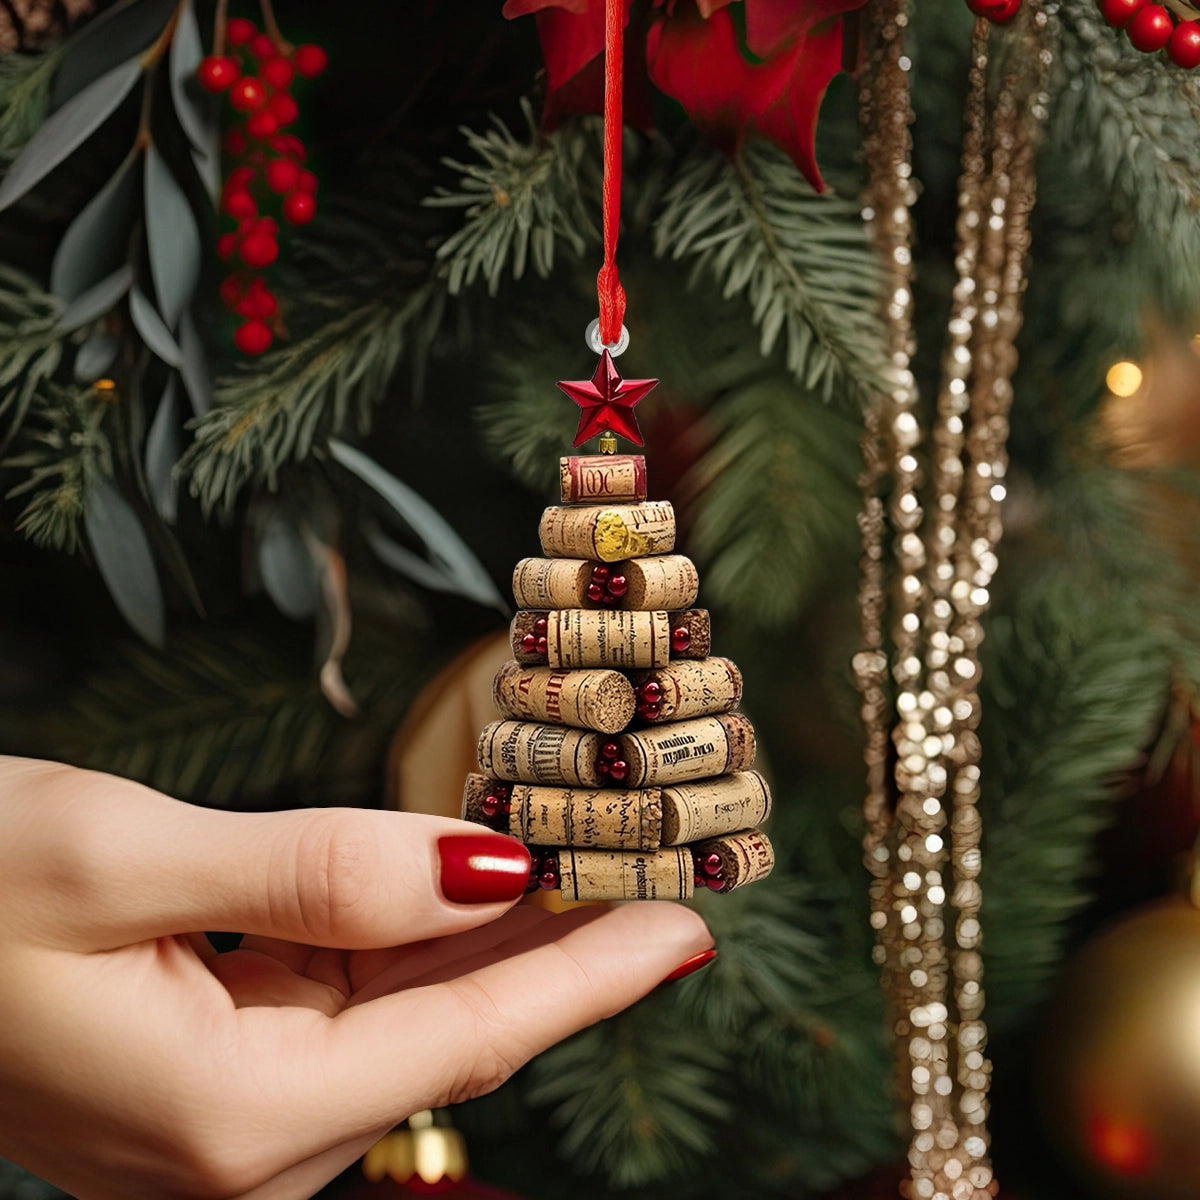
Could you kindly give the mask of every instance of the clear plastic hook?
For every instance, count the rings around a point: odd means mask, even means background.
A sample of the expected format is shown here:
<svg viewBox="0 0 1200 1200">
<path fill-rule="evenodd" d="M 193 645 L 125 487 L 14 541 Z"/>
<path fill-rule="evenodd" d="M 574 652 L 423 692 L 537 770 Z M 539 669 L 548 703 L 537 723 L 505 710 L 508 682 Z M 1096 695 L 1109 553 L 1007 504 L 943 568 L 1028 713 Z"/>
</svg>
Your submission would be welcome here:
<svg viewBox="0 0 1200 1200">
<path fill-rule="evenodd" d="M 592 351 L 598 355 L 606 348 L 613 358 L 619 357 L 628 348 L 630 337 L 627 327 L 623 324 L 617 342 L 607 345 L 601 342 L 599 330 L 599 319 L 593 319 L 586 328 L 585 335 L 585 342 Z"/>
</svg>

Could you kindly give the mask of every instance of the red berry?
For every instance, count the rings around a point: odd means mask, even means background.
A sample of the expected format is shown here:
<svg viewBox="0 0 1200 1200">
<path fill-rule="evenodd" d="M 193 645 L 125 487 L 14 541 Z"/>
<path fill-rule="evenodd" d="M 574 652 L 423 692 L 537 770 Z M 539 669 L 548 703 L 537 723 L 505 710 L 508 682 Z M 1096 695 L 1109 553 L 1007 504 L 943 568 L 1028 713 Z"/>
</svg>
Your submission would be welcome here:
<svg viewBox="0 0 1200 1200">
<path fill-rule="evenodd" d="M 586 593 L 587 599 L 594 603 L 599 603 L 604 595 L 601 585 L 596 583 L 592 583 L 587 586 Z"/>
<path fill-rule="evenodd" d="M 1101 0 L 1100 7 L 1101 14 L 1106 22 L 1115 28 L 1123 29 L 1132 19 L 1135 15 L 1149 0 Z"/>
<path fill-rule="evenodd" d="M 1156 51 L 1162 48 L 1168 43 L 1174 28 L 1174 23 L 1166 8 L 1157 4 L 1147 4 L 1138 11 L 1128 25 L 1126 31 L 1130 41 L 1137 49 L 1147 53 Z"/>
<path fill-rule="evenodd" d="M 217 240 L 217 251 L 219 258 L 226 261 L 233 257 L 236 247 L 236 236 L 232 233 L 226 233 L 219 236 Z"/>
<path fill-rule="evenodd" d="M 622 782 L 627 778 L 629 769 L 627 761 L 618 759 L 613 761 L 609 765 L 609 773 L 610 777 L 618 782 Z"/>
<path fill-rule="evenodd" d="M 228 20 L 226 27 L 226 39 L 229 45 L 236 47 L 249 41 L 257 32 L 257 28 L 252 21 L 244 18 L 235 17 Z"/>
<path fill-rule="evenodd" d="M 267 267 L 277 259 L 279 252 L 278 242 L 264 233 L 255 232 L 243 239 L 237 251 L 246 266 L 255 269 Z"/>
<path fill-rule="evenodd" d="M 289 59 L 277 56 L 264 62 L 260 70 L 260 76 L 267 85 L 278 90 L 282 90 L 288 88 L 292 82 L 295 72 L 295 68 Z"/>
<path fill-rule="evenodd" d="M 248 320 L 234 332 L 234 342 L 238 349 L 249 355 L 260 355 L 268 349 L 273 339 L 272 330 L 262 320 Z"/>
<path fill-rule="evenodd" d="M 229 94 L 230 104 L 236 111 L 246 113 L 255 112 L 263 107 L 267 100 L 266 88 L 260 79 L 250 76 L 239 79 L 231 88 Z"/>
<path fill-rule="evenodd" d="M 521 643 L 521 651 L 526 654 L 531 654 L 535 653 L 536 647 L 536 637 L 531 633 L 523 636 Z"/>
<path fill-rule="evenodd" d="M 255 277 L 251 282 L 246 293 L 246 299 L 253 307 L 253 311 L 249 315 L 268 320 L 274 317 L 278 311 L 278 300 L 269 290 L 261 278 Z"/>
<path fill-rule="evenodd" d="M 1020 7 L 1020 0 L 967 0 L 968 7 L 976 16 L 985 18 L 994 23 L 1003 24 L 1014 18 Z"/>
<path fill-rule="evenodd" d="M 623 575 L 612 575 L 607 582 L 607 589 L 610 594 L 615 597 L 622 597 L 627 591 L 628 587 L 627 578 Z"/>
<path fill-rule="evenodd" d="M 267 60 L 275 57 L 278 53 L 275 43 L 270 36 L 264 33 L 258 33 L 250 39 L 247 47 L 250 53 L 258 59 Z"/>
<path fill-rule="evenodd" d="M 253 217 L 257 214 L 257 206 L 253 198 L 247 190 L 232 190 L 226 192 L 223 201 L 223 208 L 226 214 L 234 219 L 241 220 Z"/>
<path fill-rule="evenodd" d="M 311 195 L 315 195 L 318 189 L 319 183 L 317 176 L 310 170 L 302 169 L 299 174 L 297 185 L 299 191 L 307 193 Z"/>
<path fill-rule="evenodd" d="M 280 134 L 270 142 L 271 148 L 280 154 L 292 157 L 299 162 L 303 162 L 306 157 L 306 153 L 303 142 L 293 134 Z"/>
<path fill-rule="evenodd" d="M 246 190 L 255 178 L 256 172 L 252 166 L 239 166 L 230 171 L 225 180 L 225 187 L 226 191 Z"/>
<path fill-rule="evenodd" d="M 276 158 L 267 163 L 264 173 L 267 186 L 274 192 L 278 194 L 284 194 L 293 190 L 296 186 L 299 174 L 299 167 L 291 158 Z"/>
<path fill-rule="evenodd" d="M 231 274 L 221 281 L 219 288 L 219 294 L 223 304 L 231 309 L 241 300 L 243 292 L 243 283 L 241 277 L 236 274 Z"/>
<path fill-rule="evenodd" d="M 273 239 L 277 238 L 279 229 L 278 222 L 272 217 L 268 216 L 259 218 L 253 223 L 253 232 L 264 234 Z"/>
<path fill-rule="evenodd" d="M 601 749 L 601 754 L 604 759 L 609 760 L 616 759 L 620 753 L 620 747 L 616 742 L 611 742 L 603 745 Z"/>
<path fill-rule="evenodd" d="M 197 80 L 204 90 L 214 93 L 219 93 L 229 87 L 238 79 L 240 72 L 236 62 L 231 57 L 210 55 L 202 60 L 197 69 Z"/>
<path fill-rule="evenodd" d="M 322 48 L 314 44 L 305 44 L 297 47 L 292 56 L 296 71 L 301 75 L 307 78 L 313 78 L 324 72 L 328 65 L 328 53 Z"/>
<path fill-rule="evenodd" d="M 548 651 L 548 639 L 544 636 L 538 636 L 535 644 L 536 650 L 539 655 L 546 655 Z"/>
<path fill-rule="evenodd" d="M 1180 22 L 1175 28 L 1167 44 L 1167 52 L 1172 61 L 1181 67 L 1190 69 L 1200 65 L 1200 22 L 1193 20 Z"/>
<path fill-rule="evenodd" d="M 610 568 L 603 565 L 597 565 L 592 568 L 591 575 L 593 582 L 603 584 L 608 578 L 610 574 Z"/>
<path fill-rule="evenodd" d="M 227 131 L 223 140 L 223 147 L 226 153 L 232 156 L 239 156 L 245 152 L 247 145 L 244 133 L 240 129 L 234 128 Z"/>
<path fill-rule="evenodd" d="M 285 92 L 278 92 L 268 100 L 268 110 L 275 116 L 280 128 L 285 127 L 293 123 L 299 115 L 299 108 L 292 96 Z"/>
<path fill-rule="evenodd" d="M 640 687 L 639 692 L 640 696 L 648 702 L 655 703 L 662 697 L 662 687 L 657 681 L 652 679 L 647 681 Z"/>
<path fill-rule="evenodd" d="M 245 125 L 246 131 L 253 138 L 264 140 L 270 137 L 277 132 L 278 126 L 277 118 L 269 111 L 254 112 L 247 120 Z"/>
<path fill-rule="evenodd" d="M 673 650 L 677 653 L 683 653 L 690 647 L 690 629 L 685 626 L 679 626 L 672 629 L 671 634 L 671 645 Z"/>
</svg>

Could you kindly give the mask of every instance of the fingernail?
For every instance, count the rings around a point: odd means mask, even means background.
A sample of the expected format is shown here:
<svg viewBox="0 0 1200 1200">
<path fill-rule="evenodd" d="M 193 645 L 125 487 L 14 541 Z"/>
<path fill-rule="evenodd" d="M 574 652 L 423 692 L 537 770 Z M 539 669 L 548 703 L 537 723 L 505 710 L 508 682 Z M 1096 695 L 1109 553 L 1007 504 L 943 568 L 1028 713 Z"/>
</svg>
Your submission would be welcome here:
<svg viewBox="0 0 1200 1200">
<path fill-rule="evenodd" d="M 447 900 L 457 903 L 482 903 L 514 900 L 525 892 L 530 870 L 530 854 L 523 845 L 509 837 L 489 834 L 469 834 L 443 837 L 438 840 L 442 894 Z"/>
<path fill-rule="evenodd" d="M 675 981 L 685 977 L 701 969 L 713 961 L 717 955 L 717 950 L 711 948 L 700 952 L 687 959 L 671 972 L 662 982 L 666 983 Z"/>
</svg>

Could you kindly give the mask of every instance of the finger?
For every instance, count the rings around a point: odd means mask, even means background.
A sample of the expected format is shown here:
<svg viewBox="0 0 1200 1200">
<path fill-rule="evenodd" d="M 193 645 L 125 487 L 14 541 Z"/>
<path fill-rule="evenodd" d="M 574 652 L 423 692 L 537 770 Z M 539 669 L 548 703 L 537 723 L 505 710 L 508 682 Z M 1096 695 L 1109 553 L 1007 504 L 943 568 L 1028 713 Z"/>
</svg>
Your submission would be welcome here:
<svg viewBox="0 0 1200 1200">
<path fill-rule="evenodd" d="M 418 814 L 342 809 L 324 809 L 255 814 L 217 812 L 177 802 L 147 788 L 114 777 L 46 764 L 20 782 L 40 818 L 23 826 L 18 846 L 5 845 L 1 875 L 11 866 L 38 899 L 36 921 L 57 917 L 57 936 L 95 950 L 160 936 L 218 928 L 327 947 L 354 949 L 386 947 L 462 931 L 495 919 L 523 894 L 528 875 L 529 854 L 518 841 L 465 822 Z"/>
<path fill-rule="evenodd" d="M 238 949 L 222 955 L 209 963 L 209 969 L 227 990 L 236 1007 L 307 1007 L 331 1017 L 342 1010 L 346 1000 L 345 993 L 333 983 L 297 974 L 275 959 L 252 950 Z"/>
<path fill-rule="evenodd" d="M 302 1075 L 318 1070 L 326 1084 L 323 1103 L 298 1117 L 338 1140 L 420 1109 L 458 1102 L 491 1090 L 536 1054 L 583 1027 L 615 1014 L 651 990 L 682 962 L 712 945 L 712 937 L 696 912 L 674 904 L 638 902 L 607 911 L 579 910 L 553 918 L 490 953 L 491 960 L 466 976 L 380 998 L 346 1010 L 330 1022 L 321 1038 L 310 1040 L 294 1066 Z"/>
</svg>

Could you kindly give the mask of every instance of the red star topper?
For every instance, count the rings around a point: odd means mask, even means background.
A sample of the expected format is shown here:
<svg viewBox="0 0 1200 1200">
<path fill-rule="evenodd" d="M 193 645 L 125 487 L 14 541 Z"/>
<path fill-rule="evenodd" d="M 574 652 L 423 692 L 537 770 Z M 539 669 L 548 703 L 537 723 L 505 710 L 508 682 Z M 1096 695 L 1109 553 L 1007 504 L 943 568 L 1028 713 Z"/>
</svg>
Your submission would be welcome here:
<svg viewBox="0 0 1200 1200">
<path fill-rule="evenodd" d="M 595 372 L 589 381 L 558 381 L 557 386 L 583 409 L 573 445 L 577 447 L 595 435 L 610 430 L 639 445 L 645 445 L 632 410 L 658 383 L 657 379 L 627 380 L 620 377 L 608 350 L 604 349 Z"/>
</svg>

